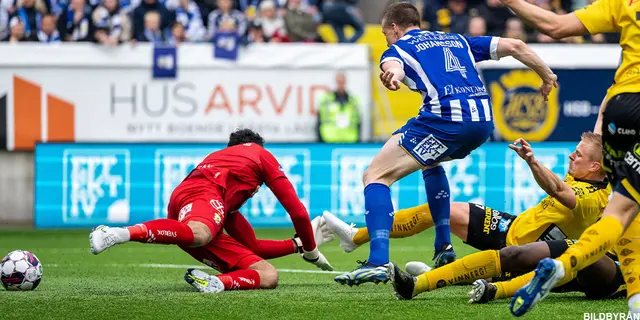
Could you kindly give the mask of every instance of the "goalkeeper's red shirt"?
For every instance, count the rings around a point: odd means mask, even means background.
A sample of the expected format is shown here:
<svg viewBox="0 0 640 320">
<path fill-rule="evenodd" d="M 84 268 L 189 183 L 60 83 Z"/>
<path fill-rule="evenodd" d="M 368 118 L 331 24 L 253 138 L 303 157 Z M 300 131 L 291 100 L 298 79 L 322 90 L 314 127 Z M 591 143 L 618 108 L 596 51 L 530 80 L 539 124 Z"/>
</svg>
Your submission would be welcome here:
<svg viewBox="0 0 640 320">
<path fill-rule="evenodd" d="M 268 186 L 290 216 L 295 229 L 302 242 L 304 249 L 310 251 L 316 247 L 308 213 L 306 209 L 299 199 L 292 185 L 283 172 L 278 162 L 271 153 L 259 145 L 252 143 L 247 143 L 222 149 L 207 156 L 189 176 L 196 174 L 200 172 L 211 181 L 224 189 L 224 198 L 226 210 L 229 213 L 239 210 L 244 203 L 255 194 L 263 183 Z"/>
</svg>

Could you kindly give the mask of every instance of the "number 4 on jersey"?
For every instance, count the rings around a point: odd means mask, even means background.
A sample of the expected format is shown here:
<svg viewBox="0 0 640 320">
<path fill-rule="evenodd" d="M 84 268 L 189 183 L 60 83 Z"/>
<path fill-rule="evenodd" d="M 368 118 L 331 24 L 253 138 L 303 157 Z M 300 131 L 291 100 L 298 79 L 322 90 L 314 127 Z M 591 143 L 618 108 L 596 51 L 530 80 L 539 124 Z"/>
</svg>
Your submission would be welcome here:
<svg viewBox="0 0 640 320">
<path fill-rule="evenodd" d="M 443 48 L 444 54 L 444 56 L 446 72 L 460 72 L 462 76 L 466 79 L 467 78 L 466 73 L 467 72 L 465 67 L 461 65 L 458 59 L 447 46 Z"/>
</svg>

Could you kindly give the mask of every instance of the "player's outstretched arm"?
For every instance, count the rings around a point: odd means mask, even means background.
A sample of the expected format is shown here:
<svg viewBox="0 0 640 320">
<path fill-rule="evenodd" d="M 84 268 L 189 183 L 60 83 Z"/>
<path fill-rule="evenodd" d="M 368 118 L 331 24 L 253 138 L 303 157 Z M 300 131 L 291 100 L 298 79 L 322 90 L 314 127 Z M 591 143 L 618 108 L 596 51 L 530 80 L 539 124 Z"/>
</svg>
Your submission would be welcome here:
<svg viewBox="0 0 640 320">
<path fill-rule="evenodd" d="M 522 159 L 526 161 L 537 183 L 547 194 L 556 199 L 563 205 L 570 209 L 575 208 L 577 200 L 574 191 L 567 183 L 563 181 L 554 173 L 539 162 L 534 156 L 533 151 L 530 145 L 526 140 L 519 138 L 513 144 L 509 145 L 509 148 L 515 151 Z"/>
<path fill-rule="evenodd" d="M 517 16 L 543 33 L 555 39 L 562 39 L 571 36 L 577 36 L 590 33 L 574 13 L 559 15 L 551 11 L 546 10 L 530 3 L 524 0 L 501 0 L 503 4 L 510 8 Z"/>
<path fill-rule="evenodd" d="M 530 68 L 538 74 L 543 81 L 540 90 L 546 101 L 548 95 L 553 87 L 557 87 L 557 77 L 553 72 L 540 58 L 535 52 L 528 47 L 525 43 L 518 39 L 500 38 L 497 47 L 497 54 L 499 58 L 507 56 L 511 56 Z"/>
<path fill-rule="evenodd" d="M 606 97 L 605 97 L 601 103 L 596 123 L 594 127 L 594 131 L 593 131 L 595 134 L 602 135 L 603 114 L 603 113 L 606 107 L 607 101 L 608 101 Z"/>
</svg>

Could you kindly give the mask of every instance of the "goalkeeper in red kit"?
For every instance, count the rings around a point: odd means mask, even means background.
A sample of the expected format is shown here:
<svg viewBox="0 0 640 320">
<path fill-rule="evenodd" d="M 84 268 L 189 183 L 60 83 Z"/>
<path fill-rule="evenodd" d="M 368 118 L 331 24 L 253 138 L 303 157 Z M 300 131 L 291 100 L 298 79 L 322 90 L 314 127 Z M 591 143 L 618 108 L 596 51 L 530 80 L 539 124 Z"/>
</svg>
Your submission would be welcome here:
<svg viewBox="0 0 640 320">
<path fill-rule="evenodd" d="M 97 254 L 118 244 L 132 241 L 144 243 L 176 244 L 196 259 L 218 270 L 221 274 L 213 276 L 197 269 L 188 269 L 184 279 L 201 292 L 214 293 L 229 290 L 276 288 L 278 279 L 277 271 L 271 264 L 264 260 L 300 251 L 304 260 L 324 270 L 333 269 L 323 254 L 318 251 L 312 225 L 306 209 L 300 201 L 292 185 L 281 169 L 275 157 L 263 147 L 264 141 L 260 135 L 248 129 L 240 129 L 230 135 L 228 146 L 207 156 L 181 183 L 172 193 L 168 206 L 168 218 L 154 220 L 123 228 L 99 226 L 90 234 L 91 253 Z M 243 204 L 256 193 L 263 182 L 267 185 L 289 214 L 297 234 L 293 240 L 257 240 L 250 225 L 238 211 Z"/>
</svg>

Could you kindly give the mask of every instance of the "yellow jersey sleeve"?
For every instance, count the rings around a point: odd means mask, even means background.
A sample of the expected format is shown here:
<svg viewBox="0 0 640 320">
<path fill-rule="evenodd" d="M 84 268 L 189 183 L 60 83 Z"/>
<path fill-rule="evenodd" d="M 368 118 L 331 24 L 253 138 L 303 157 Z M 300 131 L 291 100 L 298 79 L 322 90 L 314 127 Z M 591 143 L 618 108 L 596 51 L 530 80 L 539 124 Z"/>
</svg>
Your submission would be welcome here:
<svg viewBox="0 0 640 320">
<path fill-rule="evenodd" d="M 576 183 L 574 184 L 570 185 L 576 196 L 576 207 L 572 210 L 574 214 L 580 215 L 585 219 L 599 219 L 608 201 L 607 197 L 609 192 L 608 187 L 605 189 L 600 189 L 586 183 Z"/>
<path fill-rule="evenodd" d="M 618 32 L 618 27 L 617 18 L 619 11 L 614 9 L 621 5 L 620 0 L 598 0 L 593 3 L 581 9 L 575 11 L 576 15 L 589 32 L 591 34 L 597 34 L 605 32 Z"/>
</svg>

